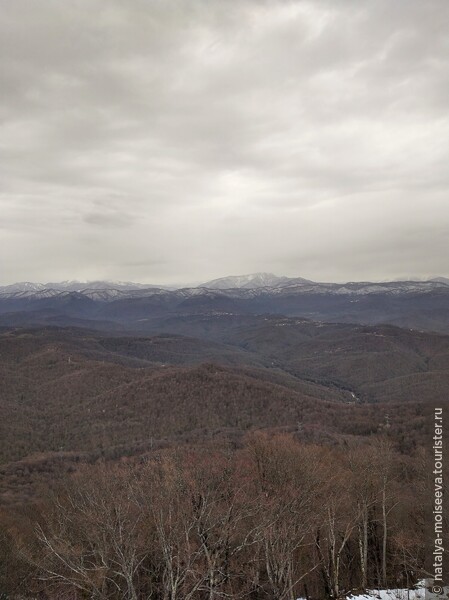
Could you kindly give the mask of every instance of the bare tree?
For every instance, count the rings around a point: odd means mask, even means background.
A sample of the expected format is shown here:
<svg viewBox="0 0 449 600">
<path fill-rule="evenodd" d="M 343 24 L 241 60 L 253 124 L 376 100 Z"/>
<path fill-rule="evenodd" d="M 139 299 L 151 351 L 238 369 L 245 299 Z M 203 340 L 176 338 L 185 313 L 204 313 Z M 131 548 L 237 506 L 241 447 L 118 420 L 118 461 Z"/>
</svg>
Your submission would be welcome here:
<svg viewBox="0 0 449 600">
<path fill-rule="evenodd" d="M 264 563 L 270 594 L 281 600 L 294 600 L 299 583 L 317 568 L 319 561 L 310 560 L 310 548 L 313 542 L 313 533 L 320 519 L 320 464 L 323 457 L 321 450 L 314 447 L 306 447 L 296 442 L 289 436 L 284 436 L 273 438 L 263 434 L 256 434 L 250 441 L 249 448 L 254 461 L 261 491 L 264 518 L 262 531 Z M 309 560 L 301 560 L 307 555 Z M 303 551 L 308 547 L 308 552 Z"/>
<path fill-rule="evenodd" d="M 145 482 L 146 498 L 150 500 L 150 514 L 155 526 L 155 546 L 158 553 L 161 570 L 161 588 L 160 595 L 165 600 L 177 600 L 181 598 L 188 600 L 193 597 L 202 582 L 202 578 L 197 577 L 201 555 L 200 549 L 195 537 L 195 527 L 196 523 L 188 496 L 189 492 L 182 465 L 170 456 L 159 461 L 146 470 L 145 477 Z M 149 483 L 150 490 L 146 488 Z"/>
<path fill-rule="evenodd" d="M 141 517 L 141 507 L 136 504 L 132 478 L 127 470 L 119 469 L 107 473 L 97 468 L 88 478 L 78 477 L 60 494 L 56 497 L 50 510 L 44 511 L 41 521 L 36 528 L 38 547 L 31 559 L 41 570 L 41 578 L 51 583 L 77 589 L 96 599 L 116 598 L 139 599 L 136 584 L 137 573 L 147 554 L 147 549 L 139 529 Z"/>
<path fill-rule="evenodd" d="M 354 495 L 357 505 L 357 512 L 359 519 L 357 526 L 361 578 L 360 585 L 365 590 L 368 585 L 368 567 L 369 533 L 370 519 L 374 508 L 379 498 L 378 490 L 376 486 L 375 477 L 375 454 L 372 448 L 367 445 L 361 453 L 360 447 L 350 448 L 348 455 L 348 462 L 350 473 L 350 477 L 348 483 Z"/>
<path fill-rule="evenodd" d="M 340 598 L 343 592 L 342 585 L 342 573 L 348 544 L 360 521 L 360 509 L 348 485 L 350 478 L 342 457 L 335 452 L 321 471 L 322 488 L 321 502 L 323 509 L 323 517 L 320 525 L 317 529 L 315 540 L 315 546 L 321 562 L 326 594 L 331 598 L 335 599 Z"/>
<path fill-rule="evenodd" d="M 374 446 L 376 459 L 375 470 L 380 497 L 382 532 L 381 555 L 381 584 L 387 587 L 387 548 L 389 532 L 389 516 L 396 504 L 393 490 L 391 486 L 393 477 L 393 472 L 395 464 L 395 456 L 392 444 L 387 438 L 381 438 Z"/>
</svg>

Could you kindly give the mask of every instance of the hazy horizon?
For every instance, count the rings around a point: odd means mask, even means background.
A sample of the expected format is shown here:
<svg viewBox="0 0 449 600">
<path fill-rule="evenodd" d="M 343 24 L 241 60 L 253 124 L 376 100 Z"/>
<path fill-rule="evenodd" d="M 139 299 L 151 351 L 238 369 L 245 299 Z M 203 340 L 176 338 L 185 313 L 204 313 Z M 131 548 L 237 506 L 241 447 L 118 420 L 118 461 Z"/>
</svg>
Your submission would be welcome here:
<svg viewBox="0 0 449 600">
<path fill-rule="evenodd" d="M 235 273 L 269 272 L 328 282 L 373 281 L 444 276 L 448 274 L 449 203 L 448 41 L 449 3 L 439 0 L 380 0 L 376 2 L 316 0 L 244 0 L 232 5 L 221 0 L 128 0 L 81 0 L 71 3 L 17 1 L 1 3 L 0 34 L 1 99 L 0 286 L 20 281 L 125 280 L 167 285 L 205 281 Z"/>
<path fill-rule="evenodd" d="M 46 285 L 71 283 L 90 284 L 97 282 L 107 282 L 121 284 L 131 284 L 155 286 L 159 285 L 162 287 L 179 288 L 186 287 L 196 287 L 209 282 L 230 277 L 243 277 L 253 275 L 259 273 L 233 273 L 235 274 L 219 275 L 216 277 L 206 278 L 199 281 L 170 282 L 158 281 L 140 281 L 127 279 L 113 280 L 104 278 L 96 279 L 65 279 L 57 281 L 32 280 L 12 281 L 5 283 L 0 283 L 0 287 L 5 287 L 17 284 L 29 283 Z M 389 279 L 363 279 L 353 280 L 355 279 L 329 281 L 319 280 L 299 275 L 290 275 L 262 272 L 258 272 L 261 274 L 269 274 L 279 277 L 300 278 L 307 279 L 315 283 L 333 283 L 340 284 L 356 282 L 386 283 L 404 281 L 420 281 L 424 282 L 433 279 L 433 277 L 424 277 L 412 275 Z M 435 278 L 448 279 L 445 275 L 440 275 Z"/>
</svg>

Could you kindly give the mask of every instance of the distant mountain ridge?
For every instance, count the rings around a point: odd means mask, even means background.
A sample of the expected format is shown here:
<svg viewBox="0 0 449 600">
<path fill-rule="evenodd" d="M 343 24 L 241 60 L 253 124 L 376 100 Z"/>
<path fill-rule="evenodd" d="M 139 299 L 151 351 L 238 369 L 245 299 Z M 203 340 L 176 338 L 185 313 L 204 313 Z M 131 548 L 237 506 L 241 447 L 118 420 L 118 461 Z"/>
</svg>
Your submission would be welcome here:
<svg viewBox="0 0 449 600">
<path fill-rule="evenodd" d="M 258 290 L 274 288 L 300 288 L 304 291 L 315 291 L 320 290 L 327 293 L 353 293 L 357 290 L 366 292 L 386 289 L 409 290 L 430 289 L 436 286 L 449 286 L 449 278 L 443 277 L 437 277 L 425 280 L 399 280 L 380 282 L 364 282 L 330 283 L 316 282 L 300 277 L 279 276 L 272 273 L 260 272 L 257 273 L 222 277 L 202 283 L 198 285 L 184 286 L 159 285 L 130 282 L 104 280 L 84 281 L 72 280 L 68 281 L 43 283 L 35 282 L 21 282 L 0 286 L 0 296 L 11 295 L 19 293 L 22 297 L 26 295 L 30 296 L 45 291 L 45 295 L 57 295 L 53 292 L 78 292 L 89 296 L 91 292 L 107 292 L 114 291 L 123 293 L 132 292 L 130 296 L 135 296 L 137 291 L 160 290 L 175 292 L 181 290 L 197 290 L 202 289 L 222 291 L 231 290 Z M 109 295 L 105 293 L 105 300 Z"/>
<path fill-rule="evenodd" d="M 44 290 L 51 290 L 75 292 L 82 292 L 86 290 L 109 290 L 113 289 L 124 290 L 133 290 L 153 288 L 159 288 L 164 287 L 151 284 L 145 284 L 132 282 L 112 281 L 88 281 L 84 282 L 75 280 L 70 281 L 41 283 L 29 282 L 19 282 L 4 286 L 0 286 L 0 293 L 31 292 L 29 293 L 38 292 Z"/>
<path fill-rule="evenodd" d="M 172 289 L 128 282 L 63 282 L 59 284 L 33 284 L 28 282 L 0 287 L 0 326 L 69 325 L 105 329 L 123 328 L 144 333 L 153 330 L 157 321 L 193 315 L 229 314 L 246 316 L 268 314 L 282 315 L 329 322 L 370 324 L 389 323 L 409 328 L 449 333 L 449 284 L 443 280 L 417 281 L 318 283 L 299 278 L 280 277 L 266 272 L 250 275 L 236 276 L 210 281 L 201 286 Z"/>
<path fill-rule="evenodd" d="M 245 275 L 231 276 L 216 279 L 203 283 L 200 287 L 204 287 L 210 289 L 230 289 L 234 288 L 243 289 L 255 289 L 265 287 L 277 287 L 294 283 L 313 283 L 312 281 L 298 277 L 293 278 L 289 277 L 275 275 L 275 274 L 261 272 L 263 273 L 257 273 Z"/>
<path fill-rule="evenodd" d="M 91 281 L 87 282 L 71 281 L 47 283 L 20 282 L 0 287 L 0 298 L 44 298 L 73 293 L 78 294 L 94 299 L 108 301 L 119 297 L 124 298 L 145 297 L 151 295 L 159 295 L 170 294 L 184 298 L 192 296 L 213 295 L 247 298 L 269 294 L 276 295 L 312 293 L 339 295 L 360 295 L 382 293 L 393 293 L 424 292 L 439 289 L 449 289 L 449 279 L 442 277 L 429 280 L 407 281 L 369 282 L 326 283 L 316 282 L 299 277 L 276 276 L 270 273 L 256 273 L 247 275 L 225 277 L 209 281 L 197 286 L 175 288 L 161 285 L 114 281 Z"/>
</svg>

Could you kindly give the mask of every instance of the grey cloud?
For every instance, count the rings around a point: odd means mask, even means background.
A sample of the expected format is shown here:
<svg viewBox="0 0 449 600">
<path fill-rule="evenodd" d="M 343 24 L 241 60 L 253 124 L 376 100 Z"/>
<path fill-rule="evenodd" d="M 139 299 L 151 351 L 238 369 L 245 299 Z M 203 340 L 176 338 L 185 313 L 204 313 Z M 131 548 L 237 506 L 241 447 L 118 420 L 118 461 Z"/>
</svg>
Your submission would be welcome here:
<svg viewBox="0 0 449 600">
<path fill-rule="evenodd" d="M 105 212 L 93 212 L 89 213 L 82 218 L 84 222 L 91 225 L 109 227 L 109 226 L 116 227 L 127 227 L 131 226 L 134 219 L 129 214 L 111 211 Z"/>
<path fill-rule="evenodd" d="M 0 190 L 2 270 L 0 284 L 19 279 L 136 278 L 150 282 L 202 280 L 225 274 L 261 270 L 318 279 L 390 278 L 419 270 L 423 276 L 449 274 L 441 240 L 449 225 L 449 210 L 444 200 L 448 186 L 449 136 L 447 114 L 449 82 L 447 29 L 449 5 L 445 0 L 360 1 L 356 0 L 247 0 L 231 3 L 220 0 L 109 0 L 80 0 L 64 5 L 54 0 L 1 0 L 0 59 L 2 94 L 0 102 Z"/>
</svg>

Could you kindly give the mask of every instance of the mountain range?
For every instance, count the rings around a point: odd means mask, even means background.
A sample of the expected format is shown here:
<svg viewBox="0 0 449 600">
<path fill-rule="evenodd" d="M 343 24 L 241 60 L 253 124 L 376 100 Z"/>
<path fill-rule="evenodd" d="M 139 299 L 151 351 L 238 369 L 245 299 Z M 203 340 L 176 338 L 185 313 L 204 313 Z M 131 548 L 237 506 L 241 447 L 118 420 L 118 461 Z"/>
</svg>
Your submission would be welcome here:
<svg viewBox="0 0 449 600">
<path fill-rule="evenodd" d="M 244 275 L 229 276 L 207 281 L 198 285 L 182 286 L 147 284 L 142 283 L 104 280 L 86 281 L 80 281 L 74 280 L 59 282 L 38 283 L 34 282 L 21 282 L 0 286 L 0 295 L 19 293 L 31 295 L 44 290 L 75 292 L 83 293 L 89 290 L 115 290 L 125 292 L 153 289 L 164 289 L 169 290 L 203 288 L 216 290 L 243 289 L 278 288 L 300 286 L 311 286 L 316 289 L 330 290 L 335 289 L 353 289 L 357 282 L 339 283 L 320 283 L 300 277 L 294 277 L 278 276 L 272 273 L 261 272 Z M 393 282 L 382 282 L 378 283 L 364 282 L 359 282 L 360 289 L 368 290 L 371 286 L 389 286 L 413 289 L 417 286 L 425 290 L 428 286 L 433 287 L 440 284 L 449 286 L 449 279 L 444 277 L 438 277 L 426 280 L 397 280 Z"/>
<path fill-rule="evenodd" d="M 425 408 L 446 398 L 449 385 L 449 284 L 443 280 L 421 281 L 323 283 L 262 273 L 210 281 L 200 286 L 172 289 L 122 282 L 65 282 L 58 284 L 17 284 L 0 288 L 0 505 L 27 502 L 57 478 L 85 463 L 143 456 L 158 448 L 220 440 L 237 448 L 249 431 L 289 432 L 308 442 L 336 444 L 359 441 L 383 431 L 386 423 L 401 453 L 423 444 Z"/>
<path fill-rule="evenodd" d="M 145 333 L 164 329 L 164 320 L 194 314 L 213 314 L 230 313 L 235 315 L 272 314 L 306 318 L 317 321 L 371 324 L 387 323 L 414 329 L 449 332 L 449 283 L 443 278 L 421 281 L 319 283 L 300 278 L 279 277 L 269 273 L 258 273 L 250 275 L 226 277 L 207 282 L 199 286 L 174 289 L 124 282 L 97 281 L 86 283 L 72 281 L 52 284 L 18 283 L 0 288 L 0 325 L 10 326 L 33 325 L 72 325 L 104 330 L 121 329 Z"/>
<path fill-rule="evenodd" d="M 0 286 L 0 294 L 15 293 L 27 293 L 32 294 L 40 291 L 47 290 L 78 292 L 92 289 L 99 290 L 107 290 L 111 289 L 124 290 L 132 290 L 154 288 L 161 287 L 150 284 L 145 284 L 129 282 L 113 281 L 80 281 L 73 280 L 69 281 L 47 283 L 23 282 L 19 282 L 3 286 Z"/>
<path fill-rule="evenodd" d="M 154 442 L 166 444 L 223 436 L 237 441 L 251 428 L 282 428 L 287 431 L 296 431 L 300 422 L 303 433 L 309 439 L 325 438 L 331 440 L 369 435 L 381 428 L 386 413 L 391 412 L 393 425 L 404 444 L 422 435 L 422 418 L 419 406 L 444 399 L 449 385 L 449 336 L 411 331 L 391 326 L 366 327 L 348 324 L 326 324 L 271 315 L 247 316 L 199 314 L 165 322 L 165 332 L 143 336 L 113 332 L 103 333 L 76 327 L 3 328 L 0 332 L 0 378 L 2 382 L 0 410 L 0 473 L 6 477 L 4 483 L 17 494 L 28 479 L 13 480 L 18 469 L 23 470 L 23 460 L 27 461 L 27 473 L 44 470 L 48 460 L 61 464 L 74 460 L 77 453 L 98 458 L 103 451 L 111 458 L 147 451 Z M 8 493 L 0 484 L 0 503 L 7 501 Z"/>
</svg>

